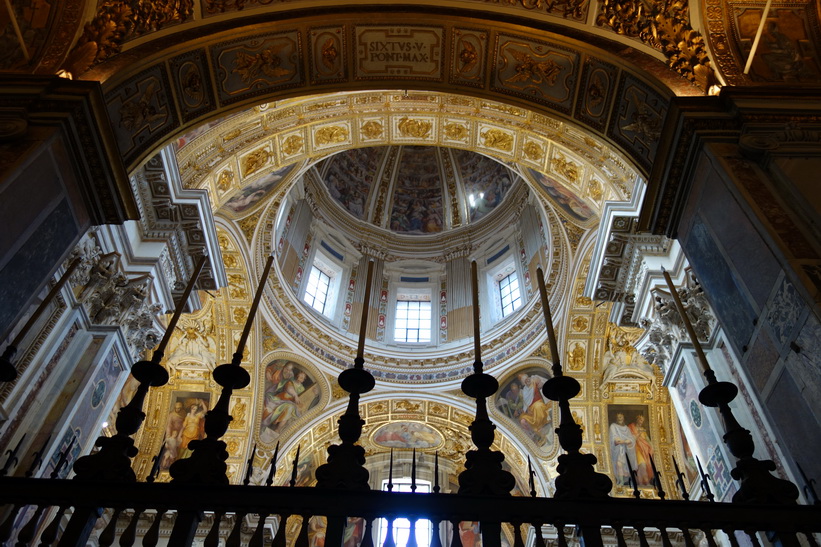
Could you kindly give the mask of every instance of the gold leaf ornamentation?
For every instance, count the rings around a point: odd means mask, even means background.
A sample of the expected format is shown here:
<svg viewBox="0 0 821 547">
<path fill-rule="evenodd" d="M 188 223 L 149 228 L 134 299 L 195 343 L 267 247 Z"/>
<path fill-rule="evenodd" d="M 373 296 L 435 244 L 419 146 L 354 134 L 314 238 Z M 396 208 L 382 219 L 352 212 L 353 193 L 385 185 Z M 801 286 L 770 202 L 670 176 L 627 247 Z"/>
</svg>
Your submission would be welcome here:
<svg viewBox="0 0 821 547">
<path fill-rule="evenodd" d="M 551 159 L 550 163 L 554 171 L 574 183 L 578 181 L 580 174 L 579 166 L 566 158 L 561 152 L 557 152 L 557 156 Z"/>
<path fill-rule="evenodd" d="M 403 117 L 398 124 L 399 131 L 404 136 L 422 139 L 428 137 L 432 129 L 432 123 L 429 121 L 414 119 Z"/>
<path fill-rule="evenodd" d="M 234 178 L 234 173 L 229 169 L 224 169 L 219 175 L 216 182 L 216 187 L 219 192 L 224 193 L 230 189 L 232 185 Z"/>
<path fill-rule="evenodd" d="M 335 144 L 345 142 L 349 136 L 349 132 L 347 128 L 343 126 L 326 126 L 317 130 L 315 134 L 315 139 L 318 145 L 322 145 Z"/>
<path fill-rule="evenodd" d="M 534 141 L 528 141 L 523 148 L 524 153 L 527 158 L 533 161 L 541 161 L 544 157 L 544 149 Z"/>
<path fill-rule="evenodd" d="M 446 137 L 451 140 L 455 140 L 462 141 L 466 140 L 468 133 L 468 129 L 463 125 L 455 123 L 450 123 L 445 125 L 443 129 Z"/>
<path fill-rule="evenodd" d="M 593 199 L 598 200 L 602 197 L 602 192 L 603 192 L 601 184 L 597 179 L 591 179 L 588 185 L 589 194 Z"/>
<path fill-rule="evenodd" d="M 270 152 L 265 148 L 261 148 L 254 151 L 244 158 L 242 164 L 242 175 L 245 177 L 257 172 L 266 165 L 271 157 Z"/>
<path fill-rule="evenodd" d="M 382 124 L 374 120 L 370 120 L 361 126 L 360 129 L 362 135 L 369 139 L 376 139 L 382 136 L 384 130 Z"/>
<path fill-rule="evenodd" d="M 304 140 L 301 136 L 297 135 L 291 135 L 282 141 L 281 146 L 282 152 L 289 156 L 293 155 L 299 152 L 303 149 L 304 144 Z"/>
<path fill-rule="evenodd" d="M 513 137 L 511 134 L 501 130 L 493 128 L 485 131 L 480 134 L 484 141 L 483 143 L 485 147 L 492 148 L 504 151 L 511 151 L 513 147 L 514 141 Z"/>
</svg>

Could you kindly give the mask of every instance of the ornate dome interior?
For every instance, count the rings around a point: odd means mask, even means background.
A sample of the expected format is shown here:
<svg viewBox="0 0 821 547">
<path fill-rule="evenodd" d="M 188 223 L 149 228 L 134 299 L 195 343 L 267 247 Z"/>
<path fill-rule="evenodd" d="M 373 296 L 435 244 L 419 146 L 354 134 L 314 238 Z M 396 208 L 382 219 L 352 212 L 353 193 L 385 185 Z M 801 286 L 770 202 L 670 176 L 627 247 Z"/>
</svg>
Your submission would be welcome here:
<svg viewBox="0 0 821 547">
<path fill-rule="evenodd" d="M 426 146 L 395 146 L 391 147 L 372 147 L 341 152 L 317 163 L 316 167 L 331 196 L 356 219 L 375 225 L 399 234 L 418 235 L 438 234 L 465 225 L 472 225 L 485 217 L 500 205 L 512 187 L 521 180 L 514 170 L 491 158 L 470 151 Z"/>
</svg>

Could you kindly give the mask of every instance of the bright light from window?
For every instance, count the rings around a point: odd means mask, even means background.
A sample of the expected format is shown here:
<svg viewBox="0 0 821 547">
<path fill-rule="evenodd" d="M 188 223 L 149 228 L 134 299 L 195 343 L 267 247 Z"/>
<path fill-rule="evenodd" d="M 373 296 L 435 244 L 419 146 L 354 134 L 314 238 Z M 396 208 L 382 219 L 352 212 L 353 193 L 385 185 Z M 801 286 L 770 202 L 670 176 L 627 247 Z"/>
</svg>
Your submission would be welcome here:
<svg viewBox="0 0 821 547">
<path fill-rule="evenodd" d="M 324 314 L 326 307 L 331 279 L 328 275 L 315 266 L 313 266 L 310 273 L 304 297 L 304 301 L 310 306 L 319 312 Z"/>
<path fill-rule="evenodd" d="M 499 288 L 500 292 L 503 318 L 507 316 L 520 307 L 522 303 L 520 293 L 518 279 L 516 272 L 513 272 L 499 281 Z"/>
<path fill-rule="evenodd" d="M 407 545 L 411 530 L 411 521 L 406 518 L 398 518 L 393 521 L 393 539 L 397 547 L 403 547 Z M 429 547 L 431 541 L 432 525 L 430 520 L 416 520 L 413 528 L 414 530 L 416 541 L 418 547 Z M 393 479 L 394 487 L 393 492 L 411 492 L 411 479 L 407 477 L 400 479 Z M 388 523 L 386 519 L 380 519 L 378 528 L 379 534 L 377 546 L 383 545 L 388 531 Z M 421 481 L 417 480 L 417 486 L 416 493 L 428 493 L 432 490 L 429 481 Z M 387 480 L 383 480 L 382 486 L 382 490 L 387 490 Z"/>
<path fill-rule="evenodd" d="M 398 342 L 421 343 L 427 343 L 431 341 L 431 301 L 412 301 L 398 300 L 396 304 L 396 314 L 394 330 L 394 340 Z"/>
</svg>

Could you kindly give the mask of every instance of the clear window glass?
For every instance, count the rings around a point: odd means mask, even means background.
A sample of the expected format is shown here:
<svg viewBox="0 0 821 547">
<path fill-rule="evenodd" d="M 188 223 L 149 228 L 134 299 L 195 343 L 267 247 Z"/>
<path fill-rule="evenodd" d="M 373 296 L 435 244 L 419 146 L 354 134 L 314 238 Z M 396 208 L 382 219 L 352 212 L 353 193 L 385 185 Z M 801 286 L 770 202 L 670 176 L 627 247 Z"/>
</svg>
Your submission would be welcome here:
<svg viewBox="0 0 821 547">
<path fill-rule="evenodd" d="M 500 280 L 499 283 L 502 311 L 502 317 L 506 317 L 520 307 L 522 303 L 519 286 L 518 278 L 515 271 Z"/>
<path fill-rule="evenodd" d="M 312 266 L 305 292 L 304 300 L 307 304 L 319 312 L 324 314 L 328 300 L 328 297 L 331 279 L 328 275 L 315 266 Z"/>
<path fill-rule="evenodd" d="M 396 311 L 394 331 L 394 340 L 398 342 L 421 343 L 427 343 L 431 342 L 431 301 L 414 301 L 398 300 L 396 304 Z"/>
<path fill-rule="evenodd" d="M 396 545 L 401 547 L 407 545 L 411 530 L 412 522 L 406 518 L 398 518 L 393 521 L 393 537 Z M 431 541 L 432 525 L 431 521 L 427 520 L 415 520 L 414 531 L 418 547 L 429 547 Z M 411 479 L 408 477 L 393 480 L 393 492 L 411 492 Z M 388 521 L 380 518 L 378 532 L 378 543 L 375 545 L 383 545 L 388 531 Z M 416 493 L 429 493 L 431 490 L 430 482 L 417 480 L 417 486 Z M 382 489 L 387 491 L 387 480 L 383 480 Z"/>
</svg>

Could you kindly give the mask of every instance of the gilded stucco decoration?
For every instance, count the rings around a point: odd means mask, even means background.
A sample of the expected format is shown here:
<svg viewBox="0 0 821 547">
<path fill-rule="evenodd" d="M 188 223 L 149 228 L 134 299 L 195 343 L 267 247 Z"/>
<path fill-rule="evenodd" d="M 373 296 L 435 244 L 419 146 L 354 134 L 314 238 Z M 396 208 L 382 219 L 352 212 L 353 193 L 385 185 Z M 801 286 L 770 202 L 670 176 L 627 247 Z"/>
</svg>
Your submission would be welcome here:
<svg viewBox="0 0 821 547">
<path fill-rule="evenodd" d="M 652 2 L 647 2 L 640 0 L 602 0 L 596 20 L 597 25 L 608 27 L 619 34 L 639 39 L 643 43 L 662 52 L 666 58 L 668 66 L 704 90 L 715 82 L 703 35 L 691 27 L 689 2 L 685 0 L 663 0 Z"/>
<path fill-rule="evenodd" d="M 622 126 L 646 127 L 622 116 L 632 116 L 633 90 L 639 88 L 654 114 L 643 113 L 644 117 L 659 115 L 663 124 L 666 104 L 673 93 L 694 94 L 699 90 L 676 79 L 663 83 L 648 75 L 624 70 L 624 60 L 608 52 L 579 44 L 555 34 L 548 35 L 485 21 L 477 28 L 465 26 L 466 20 L 437 16 L 443 24 L 409 25 L 385 13 L 384 24 L 359 25 L 355 17 L 343 16 L 334 27 L 319 26 L 316 18 L 295 19 L 287 32 L 272 24 L 215 34 L 204 40 L 147 56 L 134 72 L 119 70 L 117 80 L 104 83 L 105 98 L 117 139 L 128 165 L 138 164 L 151 148 L 185 127 L 194 127 L 199 122 L 211 123 L 239 103 L 277 105 L 265 110 L 281 119 L 305 110 L 295 97 L 314 96 L 317 84 L 332 83 L 339 93 L 322 101 L 327 111 L 344 102 L 359 111 L 369 108 L 380 116 L 388 111 L 384 103 L 356 102 L 348 99 L 370 81 L 382 89 L 406 89 L 399 100 L 390 97 L 391 112 L 403 101 L 408 107 L 398 119 L 373 118 L 347 127 L 349 141 L 388 139 L 433 140 L 441 132 L 446 112 L 436 111 L 434 116 L 415 110 L 416 102 L 436 102 L 441 93 L 412 91 L 430 85 L 429 89 L 486 96 L 500 114 L 550 118 L 552 112 L 570 118 L 593 137 L 613 141 L 647 173 L 653 156 L 647 142 L 626 134 Z M 304 151 L 294 139 L 281 151 L 279 142 L 268 150 L 276 162 L 301 159 L 314 152 L 314 131 L 298 133 L 293 126 L 290 133 L 304 138 Z M 228 150 L 270 127 L 266 122 L 254 132 L 243 132 L 221 144 Z M 469 136 L 451 138 L 455 142 L 470 142 L 479 136 L 475 126 L 468 126 Z M 468 97 L 454 97 L 448 102 L 459 109 L 461 101 L 476 102 Z M 339 141 L 339 132 L 319 138 L 322 142 Z M 345 127 L 325 117 L 323 125 Z M 376 125 L 367 125 L 371 120 L 383 126 L 381 135 Z M 309 62 L 300 61 L 310 51 Z M 133 54 L 138 54 L 142 45 L 136 45 Z M 328 62 L 340 68 L 330 71 Z M 93 70 L 105 72 L 105 64 Z M 512 100 L 518 105 L 502 104 Z M 518 144 L 514 153 L 521 154 Z"/>
<path fill-rule="evenodd" d="M 105 0 L 98 5 L 94 18 L 84 26 L 82 35 L 63 64 L 63 70 L 75 75 L 80 75 L 90 67 L 120 52 L 124 43 L 143 34 L 192 19 L 194 0 L 173 1 L 169 0 L 150 2 L 137 2 L 126 0 Z"/>
</svg>

